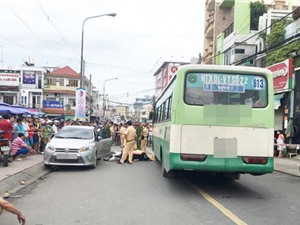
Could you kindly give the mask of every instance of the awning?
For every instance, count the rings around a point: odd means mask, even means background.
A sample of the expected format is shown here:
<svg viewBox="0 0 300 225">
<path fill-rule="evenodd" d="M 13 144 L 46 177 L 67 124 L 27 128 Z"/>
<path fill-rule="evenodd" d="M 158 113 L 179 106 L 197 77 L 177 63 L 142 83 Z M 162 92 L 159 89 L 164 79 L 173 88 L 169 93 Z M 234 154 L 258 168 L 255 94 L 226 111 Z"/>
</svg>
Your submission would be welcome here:
<svg viewBox="0 0 300 225">
<path fill-rule="evenodd" d="M 17 115 L 20 114 L 29 114 L 34 115 L 37 113 L 33 112 L 29 111 L 29 110 L 18 105 L 11 105 L 4 103 L 0 103 L 0 114 L 6 114 L 4 113 Z"/>
<path fill-rule="evenodd" d="M 278 94 L 274 96 L 274 108 L 275 110 L 279 109 L 279 108 L 281 105 L 281 99 L 283 98 L 284 94 Z"/>
</svg>

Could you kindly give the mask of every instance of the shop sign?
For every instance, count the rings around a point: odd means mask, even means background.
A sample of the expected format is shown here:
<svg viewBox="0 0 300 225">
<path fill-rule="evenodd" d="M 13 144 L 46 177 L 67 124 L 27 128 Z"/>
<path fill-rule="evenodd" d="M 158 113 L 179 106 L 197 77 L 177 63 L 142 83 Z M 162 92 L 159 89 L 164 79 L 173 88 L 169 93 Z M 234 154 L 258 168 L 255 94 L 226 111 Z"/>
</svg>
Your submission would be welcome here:
<svg viewBox="0 0 300 225">
<path fill-rule="evenodd" d="M 11 71 L 0 71 L 0 82 L 1 86 L 19 86 L 19 72 Z"/>
<path fill-rule="evenodd" d="M 62 109 L 64 108 L 63 101 L 57 101 L 47 100 L 43 100 L 43 109 Z"/>
<path fill-rule="evenodd" d="M 274 92 L 279 92 L 288 91 L 289 89 L 289 85 L 290 79 L 288 78 L 292 78 L 292 59 L 288 59 L 286 60 L 266 68 L 268 69 L 272 72 L 273 76 L 274 90 Z"/>
</svg>

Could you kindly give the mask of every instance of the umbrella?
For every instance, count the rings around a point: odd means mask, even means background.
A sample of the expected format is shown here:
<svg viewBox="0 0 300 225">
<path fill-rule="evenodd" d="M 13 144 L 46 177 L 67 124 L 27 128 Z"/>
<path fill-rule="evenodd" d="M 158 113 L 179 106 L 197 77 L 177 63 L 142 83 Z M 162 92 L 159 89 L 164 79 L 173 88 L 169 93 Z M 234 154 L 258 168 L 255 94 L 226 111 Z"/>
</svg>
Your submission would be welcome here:
<svg viewBox="0 0 300 225">
<path fill-rule="evenodd" d="M 0 113 L 2 114 L 6 113 L 11 114 L 31 114 L 31 112 L 27 109 L 20 107 L 22 106 L 14 105 L 9 105 L 4 103 L 0 103 Z"/>
</svg>

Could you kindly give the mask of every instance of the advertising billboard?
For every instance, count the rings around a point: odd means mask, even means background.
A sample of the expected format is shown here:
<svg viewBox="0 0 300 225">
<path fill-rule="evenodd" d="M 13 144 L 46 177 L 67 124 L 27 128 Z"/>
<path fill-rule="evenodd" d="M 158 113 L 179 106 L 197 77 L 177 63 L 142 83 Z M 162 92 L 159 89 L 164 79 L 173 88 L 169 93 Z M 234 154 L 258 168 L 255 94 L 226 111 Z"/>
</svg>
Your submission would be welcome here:
<svg viewBox="0 0 300 225">
<path fill-rule="evenodd" d="M 77 88 L 76 91 L 76 99 L 75 116 L 75 120 L 85 121 L 86 119 L 86 89 L 82 88 Z"/>
<path fill-rule="evenodd" d="M 273 65 L 266 68 L 268 69 L 272 72 L 273 76 L 274 90 L 275 94 L 276 92 L 280 92 L 289 91 L 291 80 L 293 71 L 292 66 L 292 60 L 291 58 Z"/>
<path fill-rule="evenodd" d="M 36 72 L 34 71 L 23 71 L 23 84 L 36 84 Z"/>
</svg>

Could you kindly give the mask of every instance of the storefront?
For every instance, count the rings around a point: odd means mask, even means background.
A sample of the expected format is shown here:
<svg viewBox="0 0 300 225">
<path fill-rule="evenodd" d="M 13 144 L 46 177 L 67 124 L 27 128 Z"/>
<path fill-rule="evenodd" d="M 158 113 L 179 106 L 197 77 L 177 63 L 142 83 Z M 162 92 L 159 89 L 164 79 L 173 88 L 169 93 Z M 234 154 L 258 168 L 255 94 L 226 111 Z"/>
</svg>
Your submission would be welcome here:
<svg viewBox="0 0 300 225">
<path fill-rule="evenodd" d="M 274 91 L 275 125 L 275 130 L 281 130 L 286 131 L 290 118 L 293 118 L 294 105 L 293 96 L 293 87 L 292 89 L 293 81 L 293 76 L 292 59 L 290 58 L 284 61 L 273 65 L 267 68 L 273 73 Z"/>
</svg>

